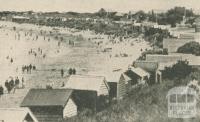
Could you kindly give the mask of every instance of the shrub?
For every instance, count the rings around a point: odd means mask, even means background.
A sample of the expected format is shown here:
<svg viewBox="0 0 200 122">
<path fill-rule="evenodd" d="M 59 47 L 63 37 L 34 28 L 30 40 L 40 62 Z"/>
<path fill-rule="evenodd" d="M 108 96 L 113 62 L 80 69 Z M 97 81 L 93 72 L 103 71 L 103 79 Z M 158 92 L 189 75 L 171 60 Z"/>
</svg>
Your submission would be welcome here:
<svg viewBox="0 0 200 122">
<path fill-rule="evenodd" d="M 166 67 L 163 72 L 163 78 L 166 79 L 176 79 L 174 78 L 178 79 L 182 79 L 189 75 L 192 71 L 192 67 L 188 65 L 188 61 L 179 61 L 171 67 Z"/>
<path fill-rule="evenodd" d="M 199 56 L 200 56 L 200 44 L 197 42 L 191 42 L 187 43 L 184 45 L 178 48 L 177 52 L 180 53 L 184 53 L 193 54 Z"/>
</svg>

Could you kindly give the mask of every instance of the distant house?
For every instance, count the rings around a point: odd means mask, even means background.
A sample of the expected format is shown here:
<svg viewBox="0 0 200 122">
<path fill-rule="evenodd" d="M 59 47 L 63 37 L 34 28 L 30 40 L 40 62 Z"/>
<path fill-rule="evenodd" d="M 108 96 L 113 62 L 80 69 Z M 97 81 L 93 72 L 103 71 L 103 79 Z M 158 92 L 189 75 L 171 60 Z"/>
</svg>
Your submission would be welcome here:
<svg viewBox="0 0 200 122">
<path fill-rule="evenodd" d="M 167 38 L 163 39 L 163 49 L 167 49 L 168 53 L 173 53 L 177 52 L 178 48 L 182 46 L 187 43 L 188 43 L 190 42 L 195 40 L 191 39 L 187 39 L 173 38 Z"/>
<path fill-rule="evenodd" d="M 146 27 L 150 27 L 155 28 L 153 27 L 158 25 L 158 24 L 154 22 L 144 21 L 142 22 L 142 26 Z"/>
<path fill-rule="evenodd" d="M 182 60 L 182 56 L 180 55 L 163 55 L 151 54 L 147 54 L 146 57 L 146 61 L 158 62 L 159 64 L 159 70 L 164 70 L 165 67 L 171 67 L 174 63 L 175 65 L 178 61 Z"/>
<path fill-rule="evenodd" d="M 154 28 L 157 28 L 163 30 L 169 30 L 171 26 L 169 25 L 157 25 L 159 24 L 156 25 L 155 23 Z"/>
<path fill-rule="evenodd" d="M 40 122 L 37 119 L 28 108 L 1 108 L 0 111 L 0 122 Z"/>
<path fill-rule="evenodd" d="M 195 35 L 190 33 L 183 33 L 179 35 L 179 38 L 182 39 L 186 39 L 195 40 Z"/>
<path fill-rule="evenodd" d="M 199 17 L 195 19 L 195 32 L 200 32 L 200 18 Z"/>
<path fill-rule="evenodd" d="M 31 89 L 28 93 L 24 99 L 21 104 L 21 107 L 28 107 L 38 120 L 40 122 L 56 122 L 61 120 L 64 118 L 72 117 L 73 116 L 77 115 L 77 107 L 76 105 L 71 98 L 71 95 L 73 90 L 63 89 Z"/>
<path fill-rule="evenodd" d="M 3 21 L 6 21 L 6 17 L 1 17 L 2 22 Z"/>
<path fill-rule="evenodd" d="M 29 17 L 19 16 L 13 16 L 12 18 L 12 22 L 22 23 L 27 22 L 31 19 Z"/>
<path fill-rule="evenodd" d="M 144 70 L 150 74 L 149 83 L 158 83 L 162 82 L 162 74 L 159 69 L 159 64 L 158 62 L 148 61 L 138 60 L 134 62 L 133 65 L 135 67 L 139 67 Z"/>
<path fill-rule="evenodd" d="M 116 15 L 114 16 L 121 17 L 122 17 L 126 14 L 118 12 L 114 14 Z"/>
<path fill-rule="evenodd" d="M 109 91 L 110 89 L 108 84 L 106 81 L 105 77 L 101 76 L 82 75 L 81 75 L 74 75 L 70 76 L 66 83 L 65 88 L 74 90 L 73 94 L 73 98 L 75 101 L 76 105 L 77 105 L 79 110 L 82 110 L 83 108 L 87 108 L 97 111 L 95 110 L 100 110 L 102 107 L 103 109 L 102 104 L 106 102 L 106 98 L 110 97 L 109 96 Z"/>
</svg>

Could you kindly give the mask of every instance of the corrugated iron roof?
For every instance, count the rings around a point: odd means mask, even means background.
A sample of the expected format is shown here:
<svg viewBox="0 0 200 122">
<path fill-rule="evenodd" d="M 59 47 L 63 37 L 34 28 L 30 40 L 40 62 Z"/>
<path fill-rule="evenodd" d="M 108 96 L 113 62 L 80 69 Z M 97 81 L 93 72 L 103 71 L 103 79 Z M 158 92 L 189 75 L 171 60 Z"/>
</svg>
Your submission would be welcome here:
<svg viewBox="0 0 200 122">
<path fill-rule="evenodd" d="M 180 60 L 182 60 L 182 56 L 180 55 L 163 55 L 151 54 L 147 54 L 146 57 L 147 62 L 148 61 L 152 61 L 162 63 L 175 62 L 175 63 Z"/>
<path fill-rule="evenodd" d="M 159 65 L 158 62 L 146 61 L 140 60 L 136 60 L 138 61 L 135 61 L 133 65 L 136 67 L 139 67 L 148 72 L 154 72 L 158 69 Z"/>
<path fill-rule="evenodd" d="M 95 91 L 99 91 L 100 87 L 102 83 L 103 82 L 105 81 L 105 77 L 101 76 L 97 76 L 85 75 L 72 75 L 68 80 L 65 86 L 65 88 L 73 89 L 78 90 L 84 90 Z"/>
<path fill-rule="evenodd" d="M 60 106 L 64 107 L 65 106 L 67 102 L 70 97 L 73 90 L 67 89 L 31 89 L 26 96 L 21 104 L 22 107 L 40 106 Z"/>
<path fill-rule="evenodd" d="M 150 77 L 150 74 L 141 68 L 139 67 L 131 67 L 131 69 L 130 70 L 138 75 L 138 76 L 143 77 L 147 76 Z"/>
</svg>

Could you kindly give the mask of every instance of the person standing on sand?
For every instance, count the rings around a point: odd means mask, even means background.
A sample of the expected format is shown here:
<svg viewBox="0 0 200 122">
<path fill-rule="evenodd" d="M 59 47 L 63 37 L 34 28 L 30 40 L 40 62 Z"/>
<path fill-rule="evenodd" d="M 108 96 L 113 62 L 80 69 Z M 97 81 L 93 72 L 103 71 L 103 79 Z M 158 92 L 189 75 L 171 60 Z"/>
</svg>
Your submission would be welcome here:
<svg viewBox="0 0 200 122">
<path fill-rule="evenodd" d="M 20 82 L 18 78 L 19 77 L 16 77 L 15 81 L 15 85 L 17 89 L 19 86 L 19 82 Z"/>
<path fill-rule="evenodd" d="M 22 88 L 25 88 L 24 81 L 24 77 L 22 77 Z"/>
<path fill-rule="evenodd" d="M 11 58 L 10 62 L 13 63 L 13 58 Z"/>
<path fill-rule="evenodd" d="M 65 76 L 64 75 L 64 71 L 65 70 L 61 69 L 61 77 Z"/>
<path fill-rule="evenodd" d="M 8 79 L 7 81 L 6 79 L 5 86 L 7 88 L 8 94 L 9 92 L 9 86 Z"/>
<path fill-rule="evenodd" d="M 13 79 L 12 77 L 9 83 L 11 87 L 12 88 L 15 84 L 15 83 Z"/>
<path fill-rule="evenodd" d="M 2 86 L 0 84 L 0 99 L 1 97 L 4 93 L 4 90 Z"/>
<path fill-rule="evenodd" d="M 72 74 L 75 75 L 76 73 L 76 69 L 74 67 L 72 70 Z"/>
<path fill-rule="evenodd" d="M 13 94 L 14 94 L 16 90 L 16 86 L 13 86 Z"/>
<path fill-rule="evenodd" d="M 29 69 L 31 75 L 32 66 L 30 63 L 29 68 Z"/>
</svg>

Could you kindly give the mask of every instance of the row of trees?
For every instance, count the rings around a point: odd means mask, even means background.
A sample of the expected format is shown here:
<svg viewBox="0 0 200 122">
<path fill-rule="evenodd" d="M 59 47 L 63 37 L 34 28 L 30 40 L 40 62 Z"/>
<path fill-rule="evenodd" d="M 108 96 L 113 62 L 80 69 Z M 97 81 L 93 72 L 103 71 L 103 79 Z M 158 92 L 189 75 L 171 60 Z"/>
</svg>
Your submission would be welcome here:
<svg viewBox="0 0 200 122">
<path fill-rule="evenodd" d="M 154 47 L 155 46 L 161 48 L 163 47 L 163 39 L 169 37 L 170 35 L 170 34 L 168 30 L 164 30 L 156 28 L 150 27 L 152 28 L 145 27 L 144 30 L 145 30 L 144 34 L 146 39 L 147 40 L 151 42 L 151 45 L 152 43 Z"/>
<path fill-rule="evenodd" d="M 194 18 L 190 18 L 195 16 L 192 10 L 191 9 L 187 9 L 184 7 L 176 7 L 166 11 L 168 12 L 158 13 L 154 12 L 154 10 L 150 11 L 151 12 L 145 13 L 145 12 L 141 10 L 136 12 L 137 13 L 132 14 L 131 12 L 123 15 L 124 16 L 119 17 L 115 16 L 116 12 L 109 12 L 104 9 L 103 8 L 99 10 L 100 11 L 94 14 L 102 18 L 106 18 L 104 17 L 114 20 L 119 20 L 123 18 L 133 19 L 137 21 L 137 22 L 141 22 L 147 20 L 154 22 L 158 22 L 160 24 L 165 24 L 163 25 L 169 24 L 173 27 L 175 27 L 177 23 L 179 23 L 183 20 L 183 16 L 186 15 L 188 18 L 186 23 L 191 24 L 193 24 L 194 20 Z"/>
</svg>

